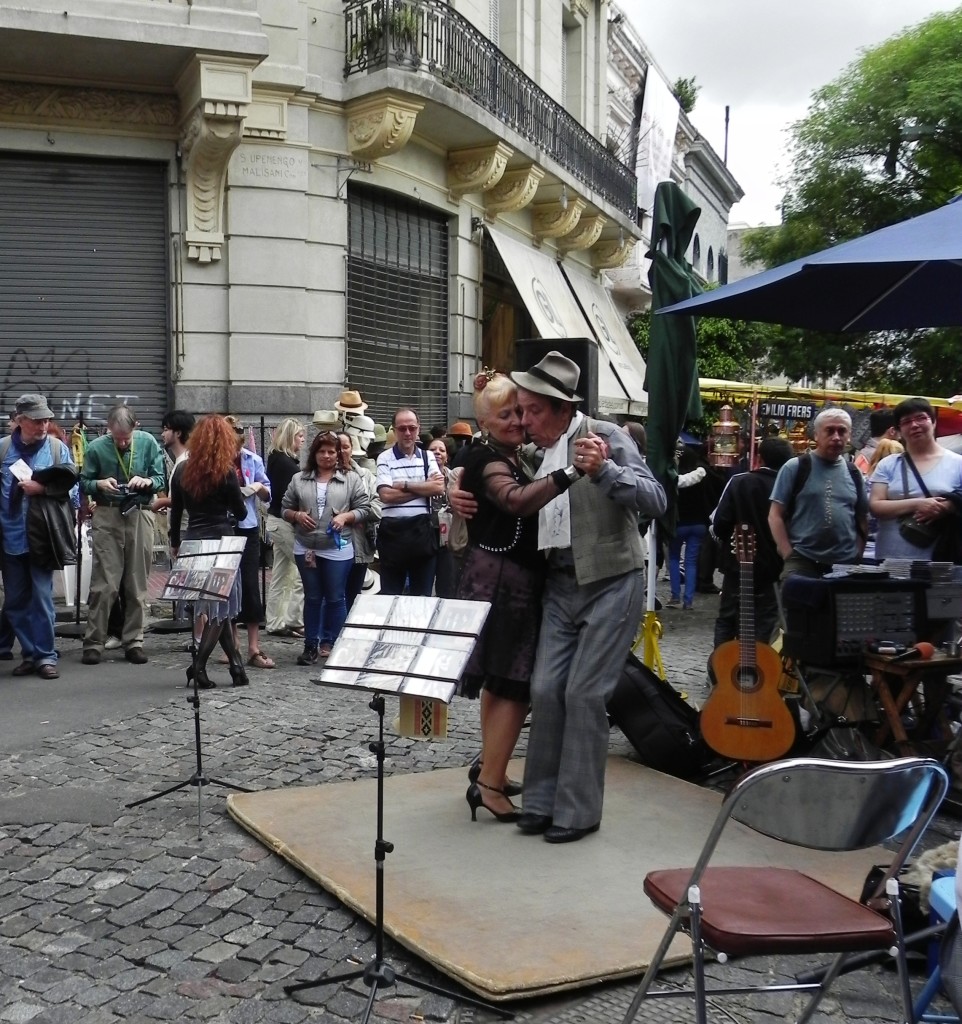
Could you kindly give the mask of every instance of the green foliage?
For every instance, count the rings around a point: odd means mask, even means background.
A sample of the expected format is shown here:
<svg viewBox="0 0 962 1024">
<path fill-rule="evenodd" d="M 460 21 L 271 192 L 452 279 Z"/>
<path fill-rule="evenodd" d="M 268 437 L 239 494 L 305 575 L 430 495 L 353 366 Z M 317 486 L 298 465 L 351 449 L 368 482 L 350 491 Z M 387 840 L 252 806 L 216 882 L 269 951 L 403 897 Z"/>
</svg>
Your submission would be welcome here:
<svg viewBox="0 0 962 1024">
<path fill-rule="evenodd" d="M 697 84 L 696 77 L 687 78 L 679 77 L 672 86 L 672 91 L 685 114 L 691 114 L 695 106 L 701 87 Z"/>
<path fill-rule="evenodd" d="M 742 253 L 747 262 L 772 267 L 941 206 L 962 188 L 962 7 L 954 11 L 937 14 L 859 56 L 836 80 L 814 92 L 808 115 L 793 127 L 793 169 L 785 185 L 781 226 L 745 233 Z M 932 394 L 959 389 L 959 359 L 953 354 L 961 339 L 959 330 L 921 331 L 889 335 L 832 335 L 781 329 L 768 355 L 772 369 L 794 380 L 838 378 L 855 387 Z"/>
<path fill-rule="evenodd" d="M 696 327 L 697 356 L 699 377 L 705 377 L 750 382 L 762 380 L 765 372 L 765 354 L 771 347 L 779 329 L 773 325 L 714 317 L 705 317 L 698 320 Z M 635 315 L 628 325 L 643 358 L 647 360 L 652 314 L 651 310 Z M 706 408 L 706 415 L 701 423 L 688 426 L 702 437 L 717 417 L 717 407 Z"/>
</svg>

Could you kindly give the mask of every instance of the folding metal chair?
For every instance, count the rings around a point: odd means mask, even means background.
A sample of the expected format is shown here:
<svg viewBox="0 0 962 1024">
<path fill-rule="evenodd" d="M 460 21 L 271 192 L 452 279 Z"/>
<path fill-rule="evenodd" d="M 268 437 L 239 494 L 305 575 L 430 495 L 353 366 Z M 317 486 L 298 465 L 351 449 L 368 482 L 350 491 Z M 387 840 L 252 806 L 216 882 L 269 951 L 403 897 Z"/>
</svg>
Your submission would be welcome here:
<svg viewBox="0 0 962 1024">
<path fill-rule="evenodd" d="M 943 799 L 948 783 L 946 771 L 935 760 L 912 757 L 886 761 L 848 762 L 800 758 L 771 763 L 751 771 L 737 782 L 723 803 L 695 867 L 653 871 L 646 876 L 643 889 L 654 904 L 672 919 L 623 1021 L 632 1023 L 644 998 L 694 996 L 697 1024 L 706 1023 L 706 997 L 755 992 L 812 991 L 812 996 L 797 1024 L 808 1021 L 851 953 L 891 949 L 898 965 L 904 1024 L 913 1020 L 896 877 Z M 730 819 L 789 845 L 834 852 L 858 850 L 899 838 L 898 848 L 874 892 L 862 903 L 794 869 L 762 866 L 708 866 Z M 705 950 L 714 950 L 722 962 L 730 955 L 838 953 L 819 982 L 706 988 Z M 672 942 L 681 930 L 691 935 L 694 979 L 692 988 L 650 990 Z"/>
</svg>

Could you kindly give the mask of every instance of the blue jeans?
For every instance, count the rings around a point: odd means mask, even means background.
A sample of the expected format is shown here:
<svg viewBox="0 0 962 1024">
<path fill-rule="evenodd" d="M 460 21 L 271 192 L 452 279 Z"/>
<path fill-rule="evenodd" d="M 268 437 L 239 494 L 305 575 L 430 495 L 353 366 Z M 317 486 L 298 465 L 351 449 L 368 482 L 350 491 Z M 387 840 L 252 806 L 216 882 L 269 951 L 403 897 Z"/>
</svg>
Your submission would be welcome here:
<svg viewBox="0 0 962 1024">
<path fill-rule="evenodd" d="M 33 662 L 37 665 L 56 665 L 58 658 L 55 648 L 55 613 L 53 599 L 53 571 L 33 566 L 29 555 L 9 555 L 5 551 L 2 555 L 2 573 L 5 592 L 5 612 L 20 643 L 24 660 Z"/>
<path fill-rule="evenodd" d="M 305 641 L 310 643 L 333 644 L 340 632 L 347 614 L 345 594 L 348 577 L 354 564 L 353 560 L 332 560 L 317 556 L 314 568 L 305 564 L 305 555 L 295 555 L 295 561 L 302 580 L 304 592 L 304 623 Z"/>
<path fill-rule="evenodd" d="M 677 525 L 675 536 L 669 542 L 669 572 L 671 595 L 676 601 L 680 594 L 680 566 L 682 546 L 685 550 L 685 572 L 684 605 L 691 607 L 697 584 L 698 566 L 699 556 L 703 541 L 707 533 L 707 528 L 704 524 Z"/>
</svg>

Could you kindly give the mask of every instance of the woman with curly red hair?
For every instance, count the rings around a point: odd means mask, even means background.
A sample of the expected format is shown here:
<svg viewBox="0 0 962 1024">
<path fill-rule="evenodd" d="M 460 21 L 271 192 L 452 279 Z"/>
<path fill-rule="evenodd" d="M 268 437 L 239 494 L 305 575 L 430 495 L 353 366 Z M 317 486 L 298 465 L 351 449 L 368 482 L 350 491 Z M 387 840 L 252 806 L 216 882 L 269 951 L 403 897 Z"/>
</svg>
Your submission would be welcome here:
<svg viewBox="0 0 962 1024">
<path fill-rule="evenodd" d="M 188 440 L 189 458 L 177 465 L 170 483 L 171 500 L 169 526 L 171 548 L 175 556 L 181 542 L 181 525 L 184 512 L 188 514 L 188 525 L 183 540 L 216 539 L 234 535 L 234 525 L 246 515 L 246 506 L 234 468 L 237 449 L 234 430 L 222 416 L 212 415 L 199 420 Z M 202 599 L 194 602 L 195 619 L 203 619 L 205 623 L 196 651 L 193 665 L 187 671 L 188 685 L 196 672 L 197 686 L 210 689 L 216 685 L 207 675 L 207 661 L 219 641 L 229 660 L 229 669 L 234 687 L 248 685 L 248 679 L 230 622 L 240 609 L 240 576 L 239 572 L 228 600 Z"/>
</svg>

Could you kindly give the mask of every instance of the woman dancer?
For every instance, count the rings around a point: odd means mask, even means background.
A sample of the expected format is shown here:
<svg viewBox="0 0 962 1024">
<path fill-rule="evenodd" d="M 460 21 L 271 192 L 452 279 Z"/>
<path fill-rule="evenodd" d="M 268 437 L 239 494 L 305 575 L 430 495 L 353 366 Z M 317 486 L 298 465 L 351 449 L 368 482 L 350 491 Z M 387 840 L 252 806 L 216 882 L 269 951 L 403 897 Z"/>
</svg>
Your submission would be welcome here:
<svg viewBox="0 0 962 1024">
<path fill-rule="evenodd" d="M 304 588 L 305 647 L 296 663 L 307 666 L 329 655 L 346 617 L 346 585 L 354 560 L 354 535 L 371 516 L 371 498 L 359 474 L 348 472 L 341 454 L 337 434 L 328 431 L 316 434 L 310 449 L 305 470 L 293 478 L 282 500 L 283 517 L 295 527 L 294 555 Z"/>
<path fill-rule="evenodd" d="M 481 700 L 482 751 L 478 763 L 469 774 L 473 782 L 465 794 L 474 821 L 478 807 L 484 807 L 500 822 L 516 821 L 520 814 L 508 797 L 521 789 L 507 779 L 506 771 L 528 711 L 531 674 L 540 626 L 544 560 L 538 548 L 538 510 L 569 487 L 578 474 L 571 466 L 534 482 L 520 452 L 524 437 L 516 385 L 504 374 L 486 371 L 475 378 L 474 414 L 482 430 L 482 441 L 471 446 L 465 458 L 460 488 L 474 493 L 479 510 L 468 522 L 468 541 L 456 595 L 460 599 L 489 601 L 492 606 L 461 681 L 460 695 Z"/>
<path fill-rule="evenodd" d="M 169 527 L 171 548 L 175 558 L 181 542 L 181 525 L 185 510 L 190 519 L 183 540 L 214 539 L 233 535 L 235 523 L 244 517 L 247 509 L 234 468 L 236 446 L 234 431 L 223 417 L 213 415 L 204 418 L 197 424 L 188 442 L 190 457 L 177 465 L 170 482 L 170 506 Z M 238 571 L 231 593 L 226 600 L 203 598 L 194 602 L 195 635 L 200 622 L 204 622 L 193 663 L 187 670 L 188 686 L 196 673 L 198 688 L 208 689 L 217 685 L 207 675 L 207 662 L 218 640 L 227 656 L 233 686 L 248 686 L 248 679 L 230 621 L 240 608 L 241 583 Z"/>
</svg>

